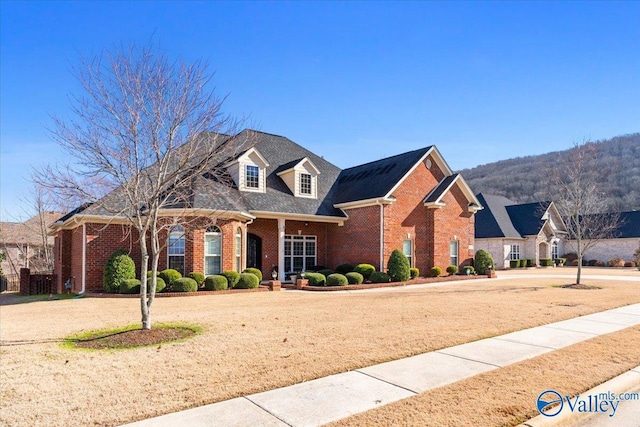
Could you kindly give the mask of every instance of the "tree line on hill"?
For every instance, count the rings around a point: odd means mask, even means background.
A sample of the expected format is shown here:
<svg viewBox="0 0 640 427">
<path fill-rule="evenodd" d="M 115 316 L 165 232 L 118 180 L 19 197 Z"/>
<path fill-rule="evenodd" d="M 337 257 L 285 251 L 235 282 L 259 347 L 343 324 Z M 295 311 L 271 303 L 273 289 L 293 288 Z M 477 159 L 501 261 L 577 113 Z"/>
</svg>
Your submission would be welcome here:
<svg viewBox="0 0 640 427">
<path fill-rule="evenodd" d="M 572 149 L 533 156 L 519 157 L 483 165 L 459 171 L 475 192 L 505 196 L 517 203 L 525 203 L 546 200 L 553 195 L 553 188 L 549 188 L 548 166 L 558 159 L 568 156 Z M 591 142 L 596 154 L 595 160 L 591 166 L 592 171 L 601 181 L 601 188 L 604 198 L 603 212 L 614 211 L 628 211 L 640 209 L 640 132 Z"/>
</svg>

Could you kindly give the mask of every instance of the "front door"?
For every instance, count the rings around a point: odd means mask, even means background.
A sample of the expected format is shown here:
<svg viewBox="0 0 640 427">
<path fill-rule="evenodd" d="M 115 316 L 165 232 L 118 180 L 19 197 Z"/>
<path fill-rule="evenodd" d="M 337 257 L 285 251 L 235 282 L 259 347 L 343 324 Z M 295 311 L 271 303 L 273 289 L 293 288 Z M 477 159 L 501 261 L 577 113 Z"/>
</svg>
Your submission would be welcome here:
<svg viewBox="0 0 640 427">
<path fill-rule="evenodd" d="M 247 238 L 247 267 L 252 267 L 257 269 L 262 270 L 261 259 L 262 261 L 262 239 L 254 234 L 248 233 Z"/>
</svg>

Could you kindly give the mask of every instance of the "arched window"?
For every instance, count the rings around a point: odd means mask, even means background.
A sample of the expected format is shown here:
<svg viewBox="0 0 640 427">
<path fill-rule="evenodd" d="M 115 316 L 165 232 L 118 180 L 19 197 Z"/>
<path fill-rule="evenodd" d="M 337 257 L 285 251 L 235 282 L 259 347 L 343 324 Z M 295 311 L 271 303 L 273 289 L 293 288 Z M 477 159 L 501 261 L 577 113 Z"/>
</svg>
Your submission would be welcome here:
<svg viewBox="0 0 640 427">
<path fill-rule="evenodd" d="M 240 228 L 238 228 L 236 234 L 235 239 L 236 239 L 235 243 L 236 267 L 236 271 L 241 272 L 242 270 L 242 233 Z"/>
<path fill-rule="evenodd" d="M 175 225 L 171 230 L 169 234 L 168 245 L 168 268 L 174 269 L 178 271 L 183 275 L 185 274 L 184 269 L 185 264 L 184 260 L 185 256 L 185 231 L 183 227 L 179 225 Z"/>
<path fill-rule="evenodd" d="M 220 274 L 222 271 L 222 265 L 221 261 L 222 257 L 222 234 L 220 228 L 216 226 L 212 226 L 207 228 L 205 235 L 204 253 L 205 257 L 204 268 L 204 272 L 205 276 L 209 275 Z"/>
</svg>

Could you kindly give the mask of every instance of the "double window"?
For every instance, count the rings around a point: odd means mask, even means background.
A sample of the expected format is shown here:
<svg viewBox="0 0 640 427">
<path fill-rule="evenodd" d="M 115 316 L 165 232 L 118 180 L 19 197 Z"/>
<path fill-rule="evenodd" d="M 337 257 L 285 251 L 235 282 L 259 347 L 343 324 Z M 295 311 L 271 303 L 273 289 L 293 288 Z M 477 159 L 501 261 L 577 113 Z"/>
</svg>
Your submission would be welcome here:
<svg viewBox="0 0 640 427">
<path fill-rule="evenodd" d="M 513 244 L 512 246 L 511 244 L 510 256 L 510 260 L 516 260 L 520 259 L 520 246 L 517 244 Z"/>
<path fill-rule="evenodd" d="M 298 235 L 296 236 L 286 235 L 284 243 L 285 261 L 285 272 L 298 272 L 305 271 L 316 265 L 316 236 L 304 236 Z"/>
<path fill-rule="evenodd" d="M 179 225 L 172 227 L 169 235 L 168 244 L 168 268 L 177 270 L 179 272 L 184 276 L 185 264 L 185 231 L 183 227 Z"/>
<path fill-rule="evenodd" d="M 260 169 L 258 166 L 250 165 L 246 165 L 245 181 L 245 185 L 247 188 L 258 189 L 260 188 L 260 179 L 259 175 Z"/>
<path fill-rule="evenodd" d="M 221 259 L 222 255 L 222 234 L 220 228 L 214 226 L 207 228 L 205 233 L 204 256 L 205 254 L 204 271 L 205 276 L 217 274 L 221 273 L 222 269 Z"/>
</svg>

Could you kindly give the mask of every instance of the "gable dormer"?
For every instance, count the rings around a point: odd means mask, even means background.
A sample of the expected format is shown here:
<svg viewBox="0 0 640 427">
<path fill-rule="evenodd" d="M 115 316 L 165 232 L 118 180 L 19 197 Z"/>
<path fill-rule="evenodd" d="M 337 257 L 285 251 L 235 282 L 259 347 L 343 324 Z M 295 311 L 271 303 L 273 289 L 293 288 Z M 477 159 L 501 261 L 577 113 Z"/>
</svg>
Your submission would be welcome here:
<svg viewBox="0 0 640 427">
<path fill-rule="evenodd" d="M 266 191 L 266 169 L 269 165 L 265 158 L 261 155 L 257 149 L 251 148 L 240 156 L 234 161 L 227 165 L 229 172 L 240 191 L 260 192 L 263 193 Z"/>
<path fill-rule="evenodd" d="M 320 173 L 317 167 L 313 164 L 309 158 L 306 157 L 302 159 L 283 166 L 283 170 L 277 173 L 289 188 L 295 197 L 310 198 L 317 199 L 317 178 Z"/>
</svg>

